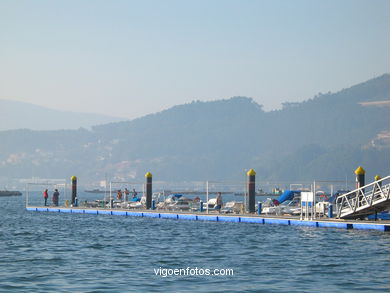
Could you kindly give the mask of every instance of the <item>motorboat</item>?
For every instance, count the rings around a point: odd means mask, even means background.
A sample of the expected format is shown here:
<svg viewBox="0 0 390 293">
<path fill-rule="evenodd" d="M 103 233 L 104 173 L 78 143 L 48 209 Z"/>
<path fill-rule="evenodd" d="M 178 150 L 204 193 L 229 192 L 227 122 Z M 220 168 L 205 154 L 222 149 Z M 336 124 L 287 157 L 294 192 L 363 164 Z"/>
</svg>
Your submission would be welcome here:
<svg viewBox="0 0 390 293">
<path fill-rule="evenodd" d="M 283 209 L 284 208 L 279 205 L 275 205 L 275 200 L 271 198 L 267 198 L 262 204 L 262 209 L 261 213 L 266 214 L 274 214 L 278 215 L 282 214 Z"/>
<path fill-rule="evenodd" d="M 203 209 L 205 210 L 210 209 L 208 210 L 213 210 L 215 208 L 216 204 L 216 198 L 211 198 L 213 199 L 208 199 L 210 200 L 206 203 L 203 203 Z"/>
<path fill-rule="evenodd" d="M 283 214 L 298 215 L 299 215 L 301 211 L 300 200 L 301 199 L 293 198 L 295 199 L 289 201 L 279 206 L 281 207 L 281 211 Z"/>
<path fill-rule="evenodd" d="M 91 190 L 84 190 L 84 192 L 88 193 L 103 194 L 108 192 L 107 190 L 93 189 Z"/>
<path fill-rule="evenodd" d="M 172 203 L 167 206 L 167 209 L 170 210 L 189 210 L 191 207 L 192 201 L 193 200 L 185 197 L 181 197 L 179 198 L 175 198 L 172 202 Z"/>
<path fill-rule="evenodd" d="M 220 212 L 223 213 L 239 213 L 243 210 L 244 204 L 243 206 L 243 202 L 231 201 L 229 202 L 227 202 L 222 208 Z"/>
<path fill-rule="evenodd" d="M 157 209 L 175 210 L 175 211 L 179 210 L 181 211 L 186 210 L 190 210 L 191 209 L 193 204 L 193 200 L 189 198 L 183 197 L 182 194 L 172 194 L 162 202 L 158 202 L 156 206 Z"/>
<path fill-rule="evenodd" d="M 141 201 L 135 201 L 133 202 L 128 202 L 127 207 L 130 208 L 135 209 L 139 208 L 143 208 L 145 207 Z"/>
</svg>

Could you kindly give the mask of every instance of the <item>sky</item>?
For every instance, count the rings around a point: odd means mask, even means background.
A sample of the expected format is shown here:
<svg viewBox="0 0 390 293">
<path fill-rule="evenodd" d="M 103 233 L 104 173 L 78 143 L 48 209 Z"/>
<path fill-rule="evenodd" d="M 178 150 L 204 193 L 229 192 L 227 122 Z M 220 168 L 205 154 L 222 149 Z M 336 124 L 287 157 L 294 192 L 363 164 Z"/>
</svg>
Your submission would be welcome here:
<svg viewBox="0 0 390 293">
<path fill-rule="evenodd" d="M 271 1 L 231 0 L 181 0 L 103 1 L 93 0 L 40 1 L 0 0 L 0 98 L 27 102 L 56 109 L 98 113 L 131 119 L 195 100 L 206 101 L 241 96 L 251 97 L 267 110 L 280 108 L 281 103 L 307 100 L 320 92 L 336 92 L 390 71 L 390 1 L 384 0 Z"/>
</svg>

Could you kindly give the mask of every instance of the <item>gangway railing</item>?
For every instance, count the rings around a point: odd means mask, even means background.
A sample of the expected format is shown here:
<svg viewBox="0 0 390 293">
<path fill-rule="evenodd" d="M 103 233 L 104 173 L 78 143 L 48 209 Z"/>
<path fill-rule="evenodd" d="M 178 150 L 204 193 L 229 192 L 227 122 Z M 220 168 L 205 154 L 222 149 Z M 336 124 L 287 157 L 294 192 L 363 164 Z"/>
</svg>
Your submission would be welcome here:
<svg viewBox="0 0 390 293">
<path fill-rule="evenodd" d="M 373 182 L 347 193 L 341 195 L 336 198 L 336 204 L 337 218 L 349 219 L 362 218 L 371 214 L 385 210 L 390 208 L 390 175 L 384 178 Z"/>
</svg>

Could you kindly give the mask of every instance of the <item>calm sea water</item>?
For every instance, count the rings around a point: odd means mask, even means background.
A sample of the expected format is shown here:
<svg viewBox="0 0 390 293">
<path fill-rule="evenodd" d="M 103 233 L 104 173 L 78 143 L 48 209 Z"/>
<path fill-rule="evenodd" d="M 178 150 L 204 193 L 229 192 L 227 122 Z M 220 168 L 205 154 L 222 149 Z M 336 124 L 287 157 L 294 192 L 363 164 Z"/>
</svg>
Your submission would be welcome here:
<svg viewBox="0 0 390 293">
<path fill-rule="evenodd" d="M 348 230 L 306 228 L 302 227 L 235 223 L 184 221 L 116 216 L 27 212 L 24 207 L 23 197 L 0 198 L 0 292 L 7 292 L 369 292 L 373 291 L 380 292 L 390 291 L 390 233 Z M 234 276 L 156 276 L 155 269 L 187 269 L 233 269 Z"/>
</svg>

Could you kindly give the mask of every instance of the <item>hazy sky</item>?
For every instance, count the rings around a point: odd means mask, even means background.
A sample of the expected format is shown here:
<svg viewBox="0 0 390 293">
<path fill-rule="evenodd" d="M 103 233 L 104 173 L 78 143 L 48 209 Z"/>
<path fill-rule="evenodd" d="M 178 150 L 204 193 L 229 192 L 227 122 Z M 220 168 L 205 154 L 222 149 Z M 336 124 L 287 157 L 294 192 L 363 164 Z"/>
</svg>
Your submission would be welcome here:
<svg viewBox="0 0 390 293">
<path fill-rule="evenodd" d="M 239 95 L 252 97 L 268 110 L 279 107 L 281 102 L 306 100 L 319 92 L 336 91 L 390 71 L 390 1 L 369 0 L 301 1 L 261 1 L 229 0 L 127 1 L 37 1 L 0 0 L 0 98 L 24 101 L 59 109 L 101 113 L 132 118 L 195 100 L 215 100 Z"/>
</svg>

